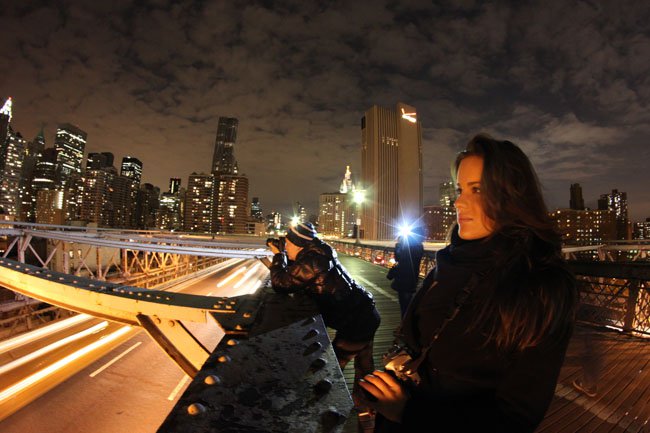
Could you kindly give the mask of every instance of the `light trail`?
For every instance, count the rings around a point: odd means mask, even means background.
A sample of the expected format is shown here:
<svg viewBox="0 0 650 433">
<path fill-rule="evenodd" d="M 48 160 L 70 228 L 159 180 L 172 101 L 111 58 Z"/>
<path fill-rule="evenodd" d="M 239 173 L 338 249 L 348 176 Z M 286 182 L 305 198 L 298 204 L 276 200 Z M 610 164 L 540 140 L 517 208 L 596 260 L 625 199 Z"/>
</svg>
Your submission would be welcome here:
<svg viewBox="0 0 650 433">
<path fill-rule="evenodd" d="M 223 280 L 218 283 L 217 286 L 219 289 L 230 281 L 236 276 L 242 272 L 247 269 L 247 266 L 243 266 Z"/>
<path fill-rule="evenodd" d="M 127 354 L 139 346 L 143 342 L 138 342 L 126 350 L 121 354 L 117 356 L 103 366 L 98 369 L 89 375 L 90 377 L 94 377 L 109 367 Z"/>
<path fill-rule="evenodd" d="M 85 314 L 79 314 L 44 327 L 19 336 L 13 338 L 0 343 L 0 353 L 6 352 L 44 337 L 89 320 L 93 319 L 95 317 Z"/>
<path fill-rule="evenodd" d="M 257 263 L 247 271 L 241 279 L 235 284 L 233 288 L 237 289 L 255 273 L 257 269 L 261 264 L 262 263 Z"/>
<path fill-rule="evenodd" d="M 126 334 L 131 330 L 131 326 L 125 326 L 116 331 L 85 347 L 76 351 L 43 369 L 31 375 L 0 392 L 0 402 L 3 402 L 48 376 L 62 369 L 69 364 L 94 350 L 110 343 Z"/>
<path fill-rule="evenodd" d="M 0 375 L 8 372 L 15 368 L 17 368 L 37 358 L 75 341 L 105 329 L 108 325 L 108 321 L 103 321 L 98 324 L 72 335 L 68 336 L 19 358 L 0 367 Z"/>
</svg>

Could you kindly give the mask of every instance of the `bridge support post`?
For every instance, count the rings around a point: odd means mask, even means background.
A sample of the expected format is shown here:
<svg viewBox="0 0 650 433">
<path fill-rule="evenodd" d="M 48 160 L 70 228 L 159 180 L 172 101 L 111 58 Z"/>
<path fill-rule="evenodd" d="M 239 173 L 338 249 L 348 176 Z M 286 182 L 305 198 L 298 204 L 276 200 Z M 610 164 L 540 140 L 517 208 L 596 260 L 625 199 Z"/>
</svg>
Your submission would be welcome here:
<svg viewBox="0 0 650 433">
<path fill-rule="evenodd" d="M 626 309 L 623 327 L 624 332 L 630 332 L 634 330 L 634 321 L 636 314 L 636 308 L 639 295 L 639 281 L 635 279 L 630 279 L 632 280 L 628 280 L 628 296 L 626 304 Z"/>
</svg>

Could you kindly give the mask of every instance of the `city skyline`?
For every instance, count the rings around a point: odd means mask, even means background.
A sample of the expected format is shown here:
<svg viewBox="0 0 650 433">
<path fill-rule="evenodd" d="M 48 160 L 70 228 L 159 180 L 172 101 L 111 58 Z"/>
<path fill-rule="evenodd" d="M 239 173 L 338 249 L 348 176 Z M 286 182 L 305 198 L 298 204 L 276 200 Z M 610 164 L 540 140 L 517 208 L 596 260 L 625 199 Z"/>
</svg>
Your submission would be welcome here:
<svg viewBox="0 0 650 433">
<path fill-rule="evenodd" d="M 639 222 L 650 216 L 650 193 L 641 180 L 650 161 L 646 138 L 650 129 L 648 63 L 650 40 L 645 33 L 650 7 L 634 3 L 538 2 L 520 5 L 515 2 L 430 6 L 429 2 L 412 1 L 399 3 L 356 2 L 346 7 L 305 2 L 268 9 L 254 1 L 236 9 L 228 4 L 204 5 L 197 3 L 110 6 L 76 4 L 60 7 L 35 7 L 29 2 L 3 6 L 0 20 L 7 35 L 0 44 L 0 98 L 14 97 L 12 126 L 30 141 L 44 125 L 47 146 L 51 148 L 57 125 L 71 122 L 89 134 L 86 152 L 112 152 L 118 160 L 130 154 L 144 161 L 143 181 L 165 188 L 170 177 L 181 177 L 185 186 L 190 172 L 209 172 L 219 116 L 238 117 L 237 159 L 242 173 L 250 177 L 250 197 L 259 196 L 265 215 L 274 209 L 288 214 L 292 202 L 299 201 L 315 214 L 319 195 L 340 183 L 340 168 L 350 164 L 353 174 L 360 175 L 361 143 L 360 119 L 371 105 L 391 107 L 400 101 L 416 107 L 422 125 L 424 205 L 438 202 L 438 185 L 449 177 L 449 165 L 454 155 L 474 134 L 484 131 L 521 145 L 532 159 L 544 187 L 549 209 L 569 207 L 569 184 L 581 183 L 586 207 L 595 208 L 598 197 L 615 189 L 627 192 L 631 219 Z"/>
</svg>

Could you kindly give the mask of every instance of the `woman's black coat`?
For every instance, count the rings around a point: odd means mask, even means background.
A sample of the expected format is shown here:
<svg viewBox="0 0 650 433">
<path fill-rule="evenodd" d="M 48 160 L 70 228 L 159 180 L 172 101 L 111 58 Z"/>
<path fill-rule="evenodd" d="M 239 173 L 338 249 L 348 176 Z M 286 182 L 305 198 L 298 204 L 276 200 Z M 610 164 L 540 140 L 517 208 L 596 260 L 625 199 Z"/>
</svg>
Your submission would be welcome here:
<svg viewBox="0 0 650 433">
<path fill-rule="evenodd" d="M 446 432 L 533 432 L 543 418 L 552 399 L 572 329 L 572 319 L 566 321 L 566 326 L 544 339 L 542 344 L 519 351 L 499 349 L 493 341 L 486 342 L 487 328 L 475 323 L 479 311 L 491 294 L 489 285 L 477 278 L 477 283 L 454 319 L 449 321 L 418 370 L 422 380 L 420 386 L 409 389 L 411 396 L 406 406 L 401 424 L 375 431 L 406 432 L 410 433 L 440 431 Z M 418 351 L 427 346 L 454 304 L 459 290 L 468 285 L 471 275 L 492 274 L 489 248 L 479 254 L 488 253 L 487 260 L 470 256 L 465 264 L 453 255 L 453 246 L 437 253 L 437 268 L 431 271 L 413 300 L 402 324 L 401 332 L 403 340 L 413 349 Z M 534 267 L 529 271 L 522 267 L 512 270 L 518 276 L 505 285 L 535 281 L 555 290 L 566 291 L 567 299 L 575 299 L 574 279 L 559 262 L 557 267 L 553 265 Z M 500 289 L 512 290 L 511 286 Z M 438 282 L 431 287 L 434 280 Z"/>
</svg>

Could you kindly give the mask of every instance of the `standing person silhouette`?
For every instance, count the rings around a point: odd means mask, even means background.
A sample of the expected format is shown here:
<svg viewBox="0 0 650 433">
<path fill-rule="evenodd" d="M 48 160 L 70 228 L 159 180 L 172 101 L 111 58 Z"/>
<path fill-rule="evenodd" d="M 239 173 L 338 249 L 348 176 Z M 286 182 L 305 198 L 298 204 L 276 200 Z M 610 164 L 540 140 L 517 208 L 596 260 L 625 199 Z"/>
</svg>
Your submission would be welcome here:
<svg viewBox="0 0 650 433">
<path fill-rule="evenodd" d="M 535 172 L 527 156 L 513 142 L 496 140 L 486 135 L 478 135 L 469 142 L 465 150 L 458 155 L 452 169 L 458 192 L 456 203 L 457 223 L 450 233 L 450 244 L 436 253 L 436 266 L 428 275 L 410 304 L 397 334 L 413 360 L 405 365 L 415 373 L 397 380 L 397 374 L 377 370 L 358 383 L 365 393 L 359 393 L 370 408 L 378 411 L 374 432 L 409 433 L 440 431 L 467 432 L 533 432 L 542 420 L 551 401 L 573 328 L 577 297 L 574 277 L 568 269 L 561 255 L 561 239 L 547 210 Z"/>
<path fill-rule="evenodd" d="M 415 293 L 419 278 L 420 264 L 424 251 L 422 237 L 417 230 L 405 230 L 398 238 L 395 248 L 395 265 L 391 267 L 386 276 L 391 281 L 391 288 L 398 292 L 398 297 L 402 318 Z"/>
</svg>

